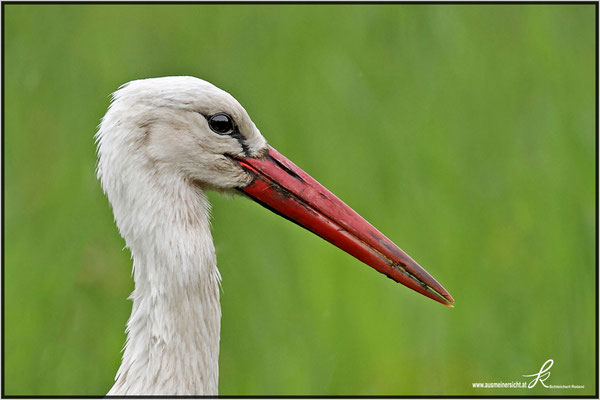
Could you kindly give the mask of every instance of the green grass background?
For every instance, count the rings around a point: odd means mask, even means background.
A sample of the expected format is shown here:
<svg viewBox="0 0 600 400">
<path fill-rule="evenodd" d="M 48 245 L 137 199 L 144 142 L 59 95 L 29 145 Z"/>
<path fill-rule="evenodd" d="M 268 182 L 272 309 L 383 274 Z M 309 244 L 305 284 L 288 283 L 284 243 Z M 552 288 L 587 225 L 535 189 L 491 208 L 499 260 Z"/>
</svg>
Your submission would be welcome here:
<svg viewBox="0 0 600 400">
<path fill-rule="evenodd" d="M 595 5 L 384 5 L 4 5 L 5 118 L 4 145 L 5 201 L 4 362 L 5 394 L 105 394 L 111 386 L 120 361 L 132 290 L 131 261 L 95 175 L 94 132 L 109 103 L 109 94 L 130 79 L 170 75 L 198 75 L 233 94 L 245 107 L 270 143 L 343 199 L 429 270 L 456 298 L 456 308 L 449 309 L 395 283 L 322 240 L 245 199 L 209 195 L 213 203 L 213 231 L 223 283 L 223 319 L 220 364 L 220 394 L 507 395 L 589 395 L 595 393 Z M 547 384 L 585 385 L 585 389 L 473 389 L 472 382 L 522 382 L 549 358 L 555 360 Z"/>
</svg>

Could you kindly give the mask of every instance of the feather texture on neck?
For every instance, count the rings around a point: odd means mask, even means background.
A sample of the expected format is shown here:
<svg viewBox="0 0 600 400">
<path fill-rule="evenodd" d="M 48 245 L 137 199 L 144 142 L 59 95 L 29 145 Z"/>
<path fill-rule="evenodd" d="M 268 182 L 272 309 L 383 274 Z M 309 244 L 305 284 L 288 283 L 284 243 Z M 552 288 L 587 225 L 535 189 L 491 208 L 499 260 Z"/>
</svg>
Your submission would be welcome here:
<svg viewBox="0 0 600 400">
<path fill-rule="evenodd" d="M 220 321 L 219 287 L 220 277 L 216 264 L 215 252 L 210 232 L 209 213 L 209 203 L 201 189 L 174 178 L 169 180 L 168 192 L 157 190 L 145 196 L 132 196 L 127 218 L 117 218 L 119 228 L 131 251 L 133 260 L 135 289 L 130 297 L 133 301 L 132 313 L 127 324 L 127 341 L 124 351 L 122 364 L 118 371 L 115 384 L 108 394 L 162 394 L 166 395 L 189 394 L 217 394 Z M 115 217 L 121 211 L 114 207 Z M 142 197 L 147 207 L 139 203 Z"/>
</svg>

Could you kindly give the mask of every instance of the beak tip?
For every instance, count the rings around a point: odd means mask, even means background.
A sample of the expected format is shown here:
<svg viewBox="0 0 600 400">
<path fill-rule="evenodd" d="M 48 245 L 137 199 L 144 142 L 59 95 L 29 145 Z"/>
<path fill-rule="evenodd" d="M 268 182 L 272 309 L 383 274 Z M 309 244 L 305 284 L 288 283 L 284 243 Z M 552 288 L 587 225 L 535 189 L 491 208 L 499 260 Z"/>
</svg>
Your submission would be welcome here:
<svg viewBox="0 0 600 400">
<path fill-rule="evenodd" d="M 445 301 L 444 305 L 449 306 L 447 307 L 454 308 L 455 306 L 455 301 L 452 296 L 448 293 L 446 292 L 443 296 Z"/>
<path fill-rule="evenodd" d="M 439 294 L 443 297 L 444 303 L 445 305 L 454 309 L 455 301 L 452 296 L 447 292 L 449 291 L 444 290 L 444 291 Z"/>
</svg>

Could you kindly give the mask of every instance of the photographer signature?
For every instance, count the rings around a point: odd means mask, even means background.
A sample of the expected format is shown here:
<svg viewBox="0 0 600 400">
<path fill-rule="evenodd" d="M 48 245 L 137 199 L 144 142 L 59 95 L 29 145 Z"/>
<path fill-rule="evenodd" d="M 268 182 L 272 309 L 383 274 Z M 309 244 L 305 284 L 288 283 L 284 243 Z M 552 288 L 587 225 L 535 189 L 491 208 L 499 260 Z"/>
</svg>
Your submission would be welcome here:
<svg viewBox="0 0 600 400">
<path fill-rule="evenodd" d="M 539 381 L 544 387 L 548 388 L 547 384 L 546 386 L 545 381 L 549 378 L 550 374 L 549 370 L 552 366 L 554 362 L 552 359 L 548 359 L 542 366 L 539 372 L 534 374 L 527 375 L 523 375 L 523 377 L 536 377 L 528 384 L 528 388 L 534 388 Z"/>
</svg>

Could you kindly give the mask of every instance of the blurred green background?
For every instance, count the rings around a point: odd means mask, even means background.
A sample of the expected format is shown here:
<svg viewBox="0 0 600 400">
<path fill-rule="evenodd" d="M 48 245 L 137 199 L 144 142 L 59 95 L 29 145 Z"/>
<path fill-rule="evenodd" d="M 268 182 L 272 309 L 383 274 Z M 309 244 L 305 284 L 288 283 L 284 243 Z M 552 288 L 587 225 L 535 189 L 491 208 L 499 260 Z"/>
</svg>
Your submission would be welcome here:
<svg viewBox="0 0 600 400">
<path fill-rule="evenodd" d="M 132 79 L 170 75 L 198 75 L 235 95 L 271 144 L 324 184 L 409 253 L 453 294 L 457 307 L 451 310 L 395 283 L 313 235 L 246 200 L 209 194 L 213 205 L 213 232 L 223 283 L 223 319 L 220 364 L 220 393 L 226 395 L 351 395 L 592 395 L 595 388 L 595 5 L 430 5 L 5 5 L 5 129 L 4 133 L 5 201 L 5 395 L 106 394 L 119 365 L 131 303 L 126 298 L 132 290 L 131 261 L 95 175 L 94 132 L 109 103 L 109 93 Z M 548 358 L 554 360 L 548 385 L 584 385 L 586 389 L 474 389 L 472 383 L 526 381 L 521 375 L 537 373 Z"/>
</svg>

